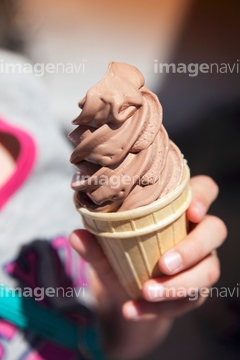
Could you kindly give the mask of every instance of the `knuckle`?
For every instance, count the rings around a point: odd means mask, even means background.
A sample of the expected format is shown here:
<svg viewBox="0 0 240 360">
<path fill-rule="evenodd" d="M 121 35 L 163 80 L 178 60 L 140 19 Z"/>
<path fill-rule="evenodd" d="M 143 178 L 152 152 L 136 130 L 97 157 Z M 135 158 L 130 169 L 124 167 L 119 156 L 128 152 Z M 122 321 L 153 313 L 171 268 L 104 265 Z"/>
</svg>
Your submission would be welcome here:
<svg viewBox="0 0 240 360">
<path fill-rule="evenodd" d="M 201 183 L 201 187 L 205 187 L 203 188 L 206 189 L 212 194 L 213 198 L 217 197 L 217 196 L 219 192 L 219 188 L 217 184 L 210 176 L 206 175 L 199 175 L 194 178 L 194 180 L 200 181 L 198 182 Z"/>
<path fill-rule="evenodd" d="M 210 176 L 204 175 L 203 178 L 203 180 L 205 184 L 205 188 L 209 189 L 214 196 L 215 197 L 217 196 L 219 192 L 219 188 L 217 184 Z"/>
<path fill-rule="evenodd" d="M 205 176 L 205 180 L 208 187 L 217 195 L 219 191 L 219 188 L 216 182 L 209 176 Z"/>
<path fill-rule="evenodd" d="M 183 255 L 183 259 L 200 259 L 205 255 L 203 251 L 203 249 L 200 242 L 193 238 L 192 237 L 188 243 L 188 246 L 183 249 L 182 250 Z M 188 263 L 188 261 L 185 262 Z"/>
<path fill-rule="evenodd" d="M 212 223 L 219 236 L 221 243 L 224 241 L 227 236 L 227 228 L 224 222 L 219 217 L 215 216 L 210 216 Z"/>
</svg>

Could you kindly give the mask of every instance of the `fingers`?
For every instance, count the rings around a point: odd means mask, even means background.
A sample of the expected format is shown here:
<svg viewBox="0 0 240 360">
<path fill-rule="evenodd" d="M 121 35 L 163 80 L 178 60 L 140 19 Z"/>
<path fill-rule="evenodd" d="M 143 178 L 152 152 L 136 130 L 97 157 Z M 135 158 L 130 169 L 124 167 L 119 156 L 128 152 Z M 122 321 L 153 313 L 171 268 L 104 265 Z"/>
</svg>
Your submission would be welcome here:
<svg viewBox="0 0 240 360">
<path fill-rule="evenodd" d="M 156 301 L 173 300 L 177 298 L 189 296 L 193 293 L 197 292 L 199 289 L 209 287 L 215 283 L 218 279 L 220 275 L 220 268 L 219 261 L 217 257 L 215 252 L 211 254 L 199 263 L 190 269 L 182 272 L 174 276 L 164 276 L 161 278 L 156 279 L 152 279 L 146 282 L 143 287 L 143 295 L 146 300 L 155 302 Z"/>
<path fill-rule="evenodd" d="M 101 280 L 104 284 L 108 286 L 114 281 L 116 281 L 116 278 L 109 263 L 106 258 L 102 250 L 95 237 L 86 230 L 75 230 L 70 236 L 69 241 L 71 245 L 79 254 L 83 258 L 92 265 Z"/>
<path fill-rule="evenodd" d="M 163 276 L 162 278 L 149 280 L 144 284 L 143 291 L 144 298 L 148 301 L 129 301 L 125 303 L 122 309 L 123 316 L 128 319 L 136 321 L 141 320 L 153 320 L 162 317 L 167 317 L 174 318 L 179 316 L 202 305 L 209 295 L 210 287 L 219 279 L 220 273 L 220 267 L 218 258 L 215 251 L 214 251 L 197 265 L 186 271 L 174 276 Z"/>
<path fill-rule="evenodd" d="M 181 316 L 186 313 L 198 307 L 204 303 L 208 296 L 202 296 L 197 293 L 191 298 L 182 298 L 178 300 L 174 301 L 168 301 L 157 303 L 152 303 L 145 301 L 129 301 L 124 304 L 122 310 L 123 315 L 126 319 L 135 321 L 148 320 L 153 320 L 159 318 L 159 317 L 164 318 L 175 318 Z"/>
<path fill-rule="evenodd" d="M 91 264 L 97 275 L 101 283 L 111 296 L 116 302 L 120 303 L 126 300 L 127 297 L 126 294 L 119 283 L 115 274 L 113 271 L 111 266 L 101 248 L 97 240 L 94 235 L 85 230 L 76 230 L 70 235 L 69 240 L 71 245 L 79 254 L 84 259 Z"/>
<path fill-rule="evenodd" d="M 218 280 L 220 273 L 219 261 L 215 251 L 211 254 L 198 264 L 192 268 L 175 276 L 163 276 L 162 278 L 150 280 L 144 284 L 143 291 L 144 298 L 148 301 L 129 301 L 125 303 L 122 309 L 123 315 L 127 319 L 136 321 L 141 320 L 152 320 L 161 317 L 167 317 L 174 318 L 183 315 L 183 314 L 200 306 L 207 298 L 209 294 L 211 286 Z"/>
<path fill-rule="evenodd" d="M 96 239 L 93 235 L 86 230 L 75 230 L 70 236 L 69 241 L 72 246 L 86 261 L 91 263 L 93 262 L 97 262 L 101 261 L 104 257 L 104 255 L 101 248 Z"/>
<path fill-rule="evenodd" d="M 219 261 L 215 249 L 221 245 L 226 237 L 227 231 L 225 224 L 219 218 L 212 216 L 206 216 L 207 211 L 212 203 L 216 198 L 218 194 L 218 187 L 212 179 L 206 176 L 198 176 L 191 179 L 191 185 L 193 193 L 193 198 L 190 206 L 187 212 L 187 216 L 190 221 L 194 223 L 199 223 L 186 238 L 173 249 L 164 254 L 159 261 L 159 265 L 161 272 L 171 276 L 163 276 L 158 279 L 152 279 L 145 283 L 143 289 L 143 296 L 148 301 L 130 301 L 124 304 L 123 309 L 123 314 L 126 318 L 135 320 L 144 319 L 152 319 L 162 316 L 176 317 L 202 304 L 209 294 L 209 289 L 218 279 L 220 275 L 220 270 Z"/>
<path fill-rule="evenodd" d="M 187 211 L 187 216 L 189 220 L 194 223 L 197 223 L 201 221 L 207 212 L 209 208 L 212 203 L 216 198 L 218 194 L 218 187 L 214 180 L 207 176 L 200 175 L 195 177 L 191 178 L 190 182 L 193 194 L 193 198 L 189 208 Z"/>
<path fill-rule="evenodd" d="M 168 275 L 172 275 L 184 270 L 194 265 L 200 261 L 215 249 L 221 246 L 227 235 L 227 230 L 225 224 L 218 218 L 214 216 L 207 215 L 187 236 L 185 239 L 172 249 L 167 252 L 160 258 L 159 263 L 159 267 L 162 272 Z"/>
</svg>

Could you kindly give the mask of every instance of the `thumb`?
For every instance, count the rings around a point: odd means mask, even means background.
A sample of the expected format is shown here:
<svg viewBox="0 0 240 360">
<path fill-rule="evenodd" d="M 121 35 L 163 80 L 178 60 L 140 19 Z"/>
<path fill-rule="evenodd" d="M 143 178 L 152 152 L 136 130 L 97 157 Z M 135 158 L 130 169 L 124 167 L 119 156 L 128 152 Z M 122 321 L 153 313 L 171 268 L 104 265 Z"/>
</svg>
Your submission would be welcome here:
<svg viewBox="0 0 240 360">
<path fill-rule="evenodd" d="M 100 281 L 105 288 L 108 292 L 108 295 L 116 301 L 121 303 L 127 299 L 127 295 L 120 284 L 111 266 L 98 242 L 95 236 L 90 233 L 86 230 L 76 230 L 72 232 L 69 238 L 69 241 L 71 245 L 78 253 L 82 258 L 91 264 L 97 274 Z"/>
</svg>

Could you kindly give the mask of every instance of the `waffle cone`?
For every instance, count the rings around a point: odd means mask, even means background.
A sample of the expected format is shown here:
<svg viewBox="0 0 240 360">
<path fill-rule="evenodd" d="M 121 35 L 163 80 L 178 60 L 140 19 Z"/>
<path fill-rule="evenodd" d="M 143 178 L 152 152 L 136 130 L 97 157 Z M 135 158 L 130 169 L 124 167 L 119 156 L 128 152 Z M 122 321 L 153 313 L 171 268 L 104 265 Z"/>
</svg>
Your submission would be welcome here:
<svg viewBox="0 0 240 360">
<path fill-rule="evenodd" d="M 187 164 L 185 163 L 184 177 L 181 184 L 170 193 L 151 204 L 131 210 L 113 213 L 103 213 L 93 212 L 81 207 L 77 209 L 82 217 L 85 228 L 96 236 L 103 250 L 123 287 L 124 287 L 131 298 L 138 299 L 142 297 L 141 290 L 144 282 L 151 278 L 157 277 L 161 275 L 158 266 L 159 258 L 167 251 L 183 240 L 187 233 L 187 225 L 186 212 L 191 200 L 191 191 L 189 183 L 190 173 Z"/>
</svg>

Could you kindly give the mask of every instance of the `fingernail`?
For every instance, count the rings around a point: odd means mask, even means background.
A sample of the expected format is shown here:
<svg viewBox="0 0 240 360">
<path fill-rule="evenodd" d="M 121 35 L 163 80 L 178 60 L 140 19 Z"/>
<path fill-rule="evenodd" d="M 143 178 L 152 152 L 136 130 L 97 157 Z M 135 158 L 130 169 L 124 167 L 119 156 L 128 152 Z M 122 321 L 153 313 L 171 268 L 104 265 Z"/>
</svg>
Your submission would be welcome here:
<svg viewBox="0 0 240 360">
<path fill-rule="evenodd" d="M 148 286 L 148 296 L 151 301 L 158 301 L 163 299 L 164 297 L 164 289 L 163 285 L 159 284 L 153 284 Z"/>
<path fill-rule="evenodd" d="M 139 316 L 138 312 L 135 306 L 131 304 L 128 304 L 125 308 L 125 312 L 126 316 L 130 319 L 137 319 Z"/>
<path fill-rule="evenodd" d="M 165 254 L 164 255 L 163 260 L 164 258 L 164 262 L 167 268 L 170 272 L 175 272 L 181 268 L 183 264 L 183 262 L 181 254 L 179 252 L 172 250 L 174 251 L 170 251 Z"/>
</svg>

